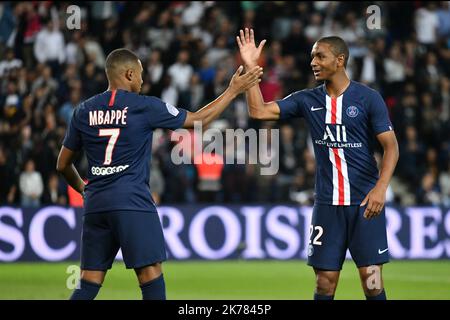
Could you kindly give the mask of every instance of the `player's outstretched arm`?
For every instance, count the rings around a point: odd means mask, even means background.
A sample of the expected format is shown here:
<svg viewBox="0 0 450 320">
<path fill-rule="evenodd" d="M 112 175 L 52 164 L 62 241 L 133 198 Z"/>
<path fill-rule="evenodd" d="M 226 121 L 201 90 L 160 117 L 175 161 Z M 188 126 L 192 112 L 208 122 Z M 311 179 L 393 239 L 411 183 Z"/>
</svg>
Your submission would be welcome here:
<svg viewBox="0 0 450 320">
<path fill-rule="evenodd" d="M 236 96 L 259 83 L 263 73 L 262 68 L 256 65 L 246 73 L 242 75 L 243 66 L 239 67 L 233 76 L 228 87 L 220 96 L 210 103 L 196 112 L 188 112 L 183 127 L 186 128 L 194 128 L 194 121 L 201 121 L 205 126 L 218 117 Z"/>
<path fill-rule="evenodd" d="M 57 171 L 63 175 L 67 183 L 73 188 L 80 193 L 83 194 L 85 186 L 84 182 L 79 175 L 78 171 L 76 169 L 73 164 L 73 160 L 76 153 L 62 145 L 57 161 L 57 168 L 56 166 Z"/>
<path fill-rule="evenodd" d="M 252 87 L 246 91 L 246 95 L 249 114 L 251 118 L 262 120 L 276 120 L 280 118 L 280 109 L 277 103 L 273 101 L 265 104 L 259 86 Z M 241 57 L 244 63 L 246 70 L 250 69 L 257 65 L 258 61 L 266 40 L 262 40 L 258 47 L 256 47 L 253 29 L 245 28 L 245 32 L 240 29 L 240 36 L 236 36 L 237 43 L 239 47 Z"/>
</svg>

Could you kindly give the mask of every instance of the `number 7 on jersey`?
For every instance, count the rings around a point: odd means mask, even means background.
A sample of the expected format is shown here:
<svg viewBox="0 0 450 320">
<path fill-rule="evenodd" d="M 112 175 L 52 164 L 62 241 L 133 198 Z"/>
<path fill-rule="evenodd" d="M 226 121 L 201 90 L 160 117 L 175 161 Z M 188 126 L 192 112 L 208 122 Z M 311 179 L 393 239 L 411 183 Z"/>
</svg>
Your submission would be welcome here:
<svg viewBox="0 0 450 320">
<path fill-rule="evenodd" d="M 107 145 L 105 153 L 104 163 L 102 164 L 107 165 L 111 164 L 112 160 L 112 154 L 116 143 L 120 134 L 120 128 L 117 128 L 113 129 L 99 129 L 99 136 L 110 136 L 110 138 Z"/>
</svg>

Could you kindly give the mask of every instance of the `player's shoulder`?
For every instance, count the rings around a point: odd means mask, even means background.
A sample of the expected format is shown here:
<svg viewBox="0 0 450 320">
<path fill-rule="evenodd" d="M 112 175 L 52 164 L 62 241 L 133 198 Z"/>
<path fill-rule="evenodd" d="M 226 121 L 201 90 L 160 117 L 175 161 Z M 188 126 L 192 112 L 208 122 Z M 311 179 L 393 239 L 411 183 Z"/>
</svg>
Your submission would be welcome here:
<svg viewBox="0 0 450 320">
<path fill-rule="evenodd" d="M 323 96 L 326 95 L 325 84 L 321 84 L 313 88 L 306 88 L 299 91 L 298 90 L 298 95 L 306 98 L 311 97 Z"/>
<path fill-rule="evenodd" d="M 90 97 L 84 100 L 80 103 L 78 107 L 80 111 L 85 111 L 94 107 L 98 107 L 99 105 L 106 104 L 108 98 L 106 97 L 107 93 L 107 91 L 100 93 Z"/>
<path fill-rule="evenodd" d="M 122 107 L 128 107 L 130 111 L 143 108 L 149 104 L 148 96 L 121 89 L 117 89 L 114 95 L 114 99 L 115 101 L 114 105 Z M 86 100 L 85 104 L 88 109 L 91 106 L 95 108 L 102 107 L 108 107 L 111 99 L 112 91 L 105 91 L 94 96 Z"/>
<path fill-rule="evenodd" d="M 351 84 L 352 84 L 354 90 L 352 91 L 363 97 L 368 98 L 373 98 L 381 96 L 379 92 L 376 90 L 363 83 L 351 80 Z"/>
<path fill-rule="evenodd" d="M 161 102 L 161 101 L 158 97 L 154 96 L 144 95 L 136 93 L 123 90 L 120 90 L 121 95 L 124 102 L 129 102 L 131 106 L 131 104 L 135 104 L 141 106 L 151 106 L 151 104 Z"/>
<path fill-rule="evenodd" d="M 319 87 L 311 88 L 307 88 L 293 92 L 288 95 L 284 98 L 283 99 L 293 98 L 294 99 L 302 100 L 306 97 L 309 97 L 322 94 L 322 86 L 317 86 Z"/>
</svg>

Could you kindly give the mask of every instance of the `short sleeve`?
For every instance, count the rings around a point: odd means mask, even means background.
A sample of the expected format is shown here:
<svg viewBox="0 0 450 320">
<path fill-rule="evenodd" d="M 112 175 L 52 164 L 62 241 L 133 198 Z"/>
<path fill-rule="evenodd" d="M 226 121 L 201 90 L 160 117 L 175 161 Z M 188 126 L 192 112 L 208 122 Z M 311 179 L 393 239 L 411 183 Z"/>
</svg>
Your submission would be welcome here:
<svg viewBox="0 0 450 320">
<path fill-rule="evenodd" d="M 78 115 L 77 109 L 75 109 L 72 117 L 71 118 L 70 123 L 66 132 L 65 139 L 64 137 L 63 144 L 64 146 L 73 151 L 78 151 L 81 147 L 81 134 L 78 128 L 77 127 L 77 113 Z"/>
<path fill-rule="evenodd" d="M 175 107 L 168 103 L 166 103 L 158 98 L 154 97 L 145 96 L 145 105 L 149 121 L 152 128 L 159 128 L 175 130 L 183 126 L 187 115 L 187 111 L 183 109 Z"/>
<path fill-rule="evenodd" d="M 374 90 L 369 101 L 370 107 L 370 121 L 373 131 L 377 135 L 383 132 L 393 130 L 392 124 L 389 118 L 387 107 L 383 99 L 379 93 Z"/>
<path fill-rule="evenodd" d="M 303 117 L 303 105 L 304 105 L 302 97 L 302 91 L 297 92 L 293 93 L 282 99 L 276 101 L 280 109 L 280 120 L 298 117 Z"/>
</svg>

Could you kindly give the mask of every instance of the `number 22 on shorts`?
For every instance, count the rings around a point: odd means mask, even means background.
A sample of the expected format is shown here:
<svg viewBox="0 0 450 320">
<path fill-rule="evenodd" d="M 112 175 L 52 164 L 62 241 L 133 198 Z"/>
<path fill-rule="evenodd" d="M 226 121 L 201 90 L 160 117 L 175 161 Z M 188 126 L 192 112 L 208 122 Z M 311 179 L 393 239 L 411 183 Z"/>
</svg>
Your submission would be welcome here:
<svg viewBox="0 0 450 320">
<path fill-rule="evenodd" d="M 310 225 L 310 230 L 309 228 L 310 233 L 310 237 L 309 244 L 311 244 L 311 241 L 314 231 L 317 231 L 317 235 L 314 238 L 312 242 L 313 245 L 322 245 L 322 241 L 320 241 L 320 239 L 323 234 L 323 230 L 322 226 L 316 226 Z"/>
</svg>

